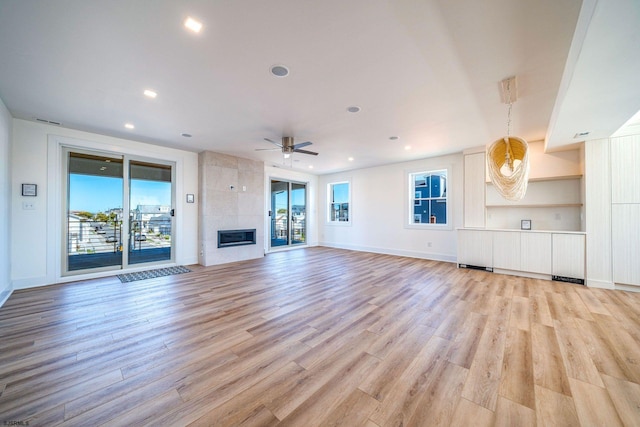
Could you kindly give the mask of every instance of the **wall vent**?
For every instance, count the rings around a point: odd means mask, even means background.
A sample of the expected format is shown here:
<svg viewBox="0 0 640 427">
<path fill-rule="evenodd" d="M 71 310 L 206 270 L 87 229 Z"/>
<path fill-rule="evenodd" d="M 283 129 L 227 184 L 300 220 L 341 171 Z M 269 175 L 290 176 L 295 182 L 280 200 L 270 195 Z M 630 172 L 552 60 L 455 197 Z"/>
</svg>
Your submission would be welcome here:
<svg viewBox="0 0 640 427">
<path fill-rule="evenodd" d="M 39 122 L 55 125 L 60 126 L 61 124 L 62 123 L 50 120 L 40 118 L 36 117 L 34 117 L 35 120 Z"/>
</svg>

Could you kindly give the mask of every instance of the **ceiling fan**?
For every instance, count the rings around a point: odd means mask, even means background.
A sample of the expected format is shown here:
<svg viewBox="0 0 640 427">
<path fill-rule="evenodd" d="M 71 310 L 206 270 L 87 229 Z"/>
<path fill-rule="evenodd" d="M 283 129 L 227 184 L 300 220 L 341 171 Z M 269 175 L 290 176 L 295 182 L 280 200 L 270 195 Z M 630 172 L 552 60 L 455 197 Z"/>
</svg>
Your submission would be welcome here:
<svg viewBox="0 0 640 427">
<path fill-rule="evenodd" d="M 282 143 L 279 143 L 265 137 L 264 140 L 279 147 L 286 158 L 288 158 L 293 152 L 317 156 L 319 153 L 301 149 L 302 148 L 310 145 L 313 143 L 308 141 L 296 144 L 295 145 L 293 137 L 282 137 Z M 256 151 L 260 151 L 277 150 L 274 148 L 270 149 L 256 149 Z"/>
</svg>

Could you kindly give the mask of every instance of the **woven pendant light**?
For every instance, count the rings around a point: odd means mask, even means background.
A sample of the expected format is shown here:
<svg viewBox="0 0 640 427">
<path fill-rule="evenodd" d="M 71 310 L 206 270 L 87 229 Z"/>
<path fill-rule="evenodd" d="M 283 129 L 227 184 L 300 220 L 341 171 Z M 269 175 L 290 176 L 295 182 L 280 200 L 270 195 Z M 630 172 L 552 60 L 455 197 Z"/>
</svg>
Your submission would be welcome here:
<svg viewBox="0 0 640 427">
<path fill-rule="evenodd" d="M 492 142 L 487 151 L 487 160 L 489 176 L 496 190 L 506 199 L 512 201 L 519 201 L 525 196 L 527 188 L 529 172 L 528 144 L 523 138 L 510 136 L 511 112 L 512 104 L 515 100 L 515 95 L 511 93 L 515 90 L 515 76 L 502 81 L 503 97 L 509 106 L 508 113 L 507 136 Z"/>
</svg>

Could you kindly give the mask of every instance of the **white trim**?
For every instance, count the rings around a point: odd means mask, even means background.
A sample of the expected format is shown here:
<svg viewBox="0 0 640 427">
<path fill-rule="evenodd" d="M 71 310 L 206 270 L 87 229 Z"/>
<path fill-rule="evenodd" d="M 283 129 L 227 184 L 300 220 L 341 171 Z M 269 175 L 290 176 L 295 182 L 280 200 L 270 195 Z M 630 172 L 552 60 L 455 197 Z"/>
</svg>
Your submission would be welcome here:
<svg viewBox="0 0 640 427">
<path fill-rule="evenodd" d="M 408 229 L 435 230 L 449 231 L 454 229 L 453 222 L 453 199 L 450 192 L 453 187 L 452 173 L 453 167 L 450 163 L 441 167 L 419 168 L 414 168 L 404 171 L 404 192 L 405 196 L 404 205 L 404 221 L 403 228 Z M 430 173 L 440 171 L 446 171 L 446 216 L 447 220 L 446 224 L 420 223 L 413 222 L 414 212 L 414 208 L 413 210 L 415 195 L 413 181 L 413 175 L 421 173 Z"/>
<path fill-rule="evenodd" d="M 181 259 L 183 250 L 178 240 L 183 239 L 183 224 L 185 220 L 182 205 L 183 184 L 184 157 L 173 152 L 169 153 L 136 147 L 125 147 L 115 144 L 74 138 L 52 134 L 47 134 L 47 176 L 48 180 L 47 191 L 47 255 L 46 276 L 23 279 L 14 281 L 14 289 L 22 289 L 50 284 L 112 276 L 117 274 L 171 266 L 197 264 L 197 259 Z M 68 147 L 83 150 L 89 150 L 144 158 L 146 160 L 155 160 L 174 163 L 175 173 L 175 210 L 176 214 L 175 227 L 176 243 L 173 248 L 175 254 L 172 261 L 161 264 L 147 265 L 143 267 L 131 266 L 125 269 L 112 270 L 100 272 L 62 276 L 62 255 L 59 244 L 62 240 L 62 231 L 60 225 L 62 218 L 62 194 L 61 190 L 62 180 L 61 171 L 63 147 Z"/>
<path fill-rule="evenodd" d="M 352 182 L 351 177 L 345 179 L 337 181 L 327 183 L 327 208 L 325 214 L 325 221 L 326 225 L 333 226 L 351 226 L 352 224 L 353 213 L 352 210 Z M 348 209 L 348 221 L 332 221 L 331 218 L 332 204 L 333 206 L 332 195 L 332 190 L 331 192 L 332 186 L 340 184 L 348 184 L 348 195 L 347 199 Z"/>
<path fill-rule="evenodd" d="M 611 290 L 615 289 L 615 287 L 614 283 L 607 281 L 590 279 L 586 279 L 585 283 L 587 287 L 599 288 L 604 289 L 611 289 Z"/>
<path fill-rule="evenodd" d="M 423 252 L 402 250 L 366 246 L 324 242 L 319 242 L 318 246 L 323 246 L 332 248 L 352 250 L 362 252 L 368 252 L 414 258 L 452 263 L 458 262 L 456 256 L 448 255 L 444 254 Z"/>
<path fill-rule="evenodd" d="M 553 276 L 550 275 L 530 272 L 517 270 L 517 271 L 513 270 L 509 270 L 493 268 L 493 274 L 500 274 L 514 276 L 551 281 Z"/>
<path fill-rule="evenodd" d="M 633 292 L 640 292 L 640 286 L 636 285 L 618 284 L 617 283 L 613 285 L 615 290 Z"/>
<path fill-rule="evenodd" d="M 0 309 L 4 304 L 9 298 L 13 292 L 13 289 L 10 285 L 10 287 L 1 293 L 0 294 Z"/>
</svg>

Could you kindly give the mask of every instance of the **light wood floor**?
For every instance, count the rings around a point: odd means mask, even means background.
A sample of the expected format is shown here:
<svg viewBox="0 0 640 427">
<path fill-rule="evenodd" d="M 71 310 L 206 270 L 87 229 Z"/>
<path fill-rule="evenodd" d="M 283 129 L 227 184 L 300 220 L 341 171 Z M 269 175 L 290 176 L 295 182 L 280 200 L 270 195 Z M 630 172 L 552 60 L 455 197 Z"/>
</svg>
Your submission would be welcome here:
<svg viewBox="0 0 640 427">
<path fill-rule="evenodd" d="M 569 425 L 595 426 L 640 425 L 640 294 L 592 289 L 581 286 L 458 269 L 453 264 L 323 248 L 313 248 L 266 255 L 264 259 L 210 268 L 195 267 L 192 273 L 124 284 L 110 278 L 15 292 L 0 310 L 0 421 L 28 421 L 30 425 L 116 426 L 127 425 L 177 426 L 184 425 L 404 426 Z"/>
</svg>

